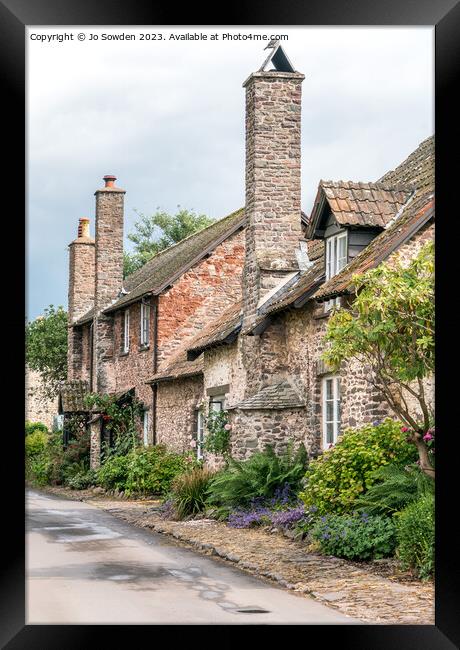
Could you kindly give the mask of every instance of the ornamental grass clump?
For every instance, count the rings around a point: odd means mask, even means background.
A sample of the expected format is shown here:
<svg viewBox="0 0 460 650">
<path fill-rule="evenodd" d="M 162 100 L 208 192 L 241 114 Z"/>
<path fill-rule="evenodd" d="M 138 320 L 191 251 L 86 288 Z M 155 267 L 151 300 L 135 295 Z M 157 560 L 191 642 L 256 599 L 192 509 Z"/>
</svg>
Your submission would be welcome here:
<svg viewBox="0 0 460 650">
<path fill-rule="evenodd" d="M 176 477 L 172 484 L 171 497 L 172 504 L 175 514 L 178 519 L 183 519 L 194 516 L 205 510 L 206 504 L 207 489 L 214 472 L 202 467 L 196 467 L 190 471 Z"/>
<path fill-rule="evenodd" d="M 313 527 L 311 534 L 313 539 L 318 542 L 322 553 L 351 560 L 365 560 L 376 559 L 393 556 L 396 546 L 396 539 L 395 526 L 391 518 L 380 516 L 370 516 L 364 512 L 359 514 L 355 512 L 350 515 L 326 515 L 319 518 Z"/>
<path fill-rule="evenodd" d="M 377 480 L 374 473 L 378 468 L 391 463 L 402 467 L 416 461 L 417 455 L 416 448 L 406 440 L 406 435 L 401 429 L 400 423 L 388 418 L 378 425 L 369 424 L 357 429 L 347 429 L 335 445 L 311 462 L 305 476 L 306 487 L 299 495 L 307 507 L 314 505 L 318 508 L 319 514 L 336 513 L 344 513 L 354 508 L 356 499 L 367 491 Z"/>
</svg>

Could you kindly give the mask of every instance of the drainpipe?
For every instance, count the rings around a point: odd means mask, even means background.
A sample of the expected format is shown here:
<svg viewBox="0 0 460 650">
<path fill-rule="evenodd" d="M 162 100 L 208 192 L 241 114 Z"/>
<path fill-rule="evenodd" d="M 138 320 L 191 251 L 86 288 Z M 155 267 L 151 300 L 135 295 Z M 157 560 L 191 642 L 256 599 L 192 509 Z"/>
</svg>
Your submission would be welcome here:
<svg viewBox="0 0 460 650">
<path fill-rule="evenodd" d="M 90 391 L 93 392 L 93 324 L 94 320 L 90 325 L 89 343 L 90 351 L 90 383 L 89 381 L 90 387 Z"/>
<path fill-rule="evenodd" d="M 158 363 L 158 297 L 157 295 L 154 305 L 154 330 L 153 334 L 154 338 L 153 343 L 153 371 L 156 375 Z M 157 421 L 157 385 L 156 383 L 152 385 L 153 396 L 152 394 L 152 415 L 153 413 L 152 422 L 153 445 L 156 445 Z"/>
</svg>

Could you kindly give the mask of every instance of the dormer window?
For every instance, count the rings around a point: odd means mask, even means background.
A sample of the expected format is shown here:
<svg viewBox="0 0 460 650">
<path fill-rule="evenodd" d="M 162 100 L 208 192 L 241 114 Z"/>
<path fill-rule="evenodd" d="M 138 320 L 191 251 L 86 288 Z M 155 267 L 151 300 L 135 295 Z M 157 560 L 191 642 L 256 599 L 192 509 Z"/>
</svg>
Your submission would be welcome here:
<svg viewBox="0 0 460 650">
<path fill-rule="evenodd" d="M 333 236 L 328 237 L 326 241 L 326 281 L 341 271 L 340 270 L 346 266 L 347 262 L 347 232 L 345 231 Z"/>
<path fill-rule="evenodd" d="M 328 280 L 341 271 L 346 265 L 348 261 L 348 242 L 347 231 L 345 231 L 329 237 L 326 240 L 326 281 Z M 339 306 L 340 302 L 340 298 L 334 298 L 336 299 L 328 300 L 325 304 L 325 310 L 328 311 L 335 306 Z"/>
</svg>

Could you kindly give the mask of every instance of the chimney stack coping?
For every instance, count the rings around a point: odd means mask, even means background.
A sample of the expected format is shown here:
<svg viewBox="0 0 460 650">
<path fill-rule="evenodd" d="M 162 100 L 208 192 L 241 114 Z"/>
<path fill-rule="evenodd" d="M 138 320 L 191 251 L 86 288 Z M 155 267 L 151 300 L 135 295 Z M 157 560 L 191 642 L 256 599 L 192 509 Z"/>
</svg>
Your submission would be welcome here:
<svg viewBox="0 0 460 650">
<path fill-rule="evenodd" d="M 108 174 L 103 177 L 105 184 L 103 188 L 96 190 L 95 194 L 102 192 L 117 192 L 126 193 L 126 191 L 118 187 L 114 184 L 117 179 L 115 175 Z"/>
</svg>

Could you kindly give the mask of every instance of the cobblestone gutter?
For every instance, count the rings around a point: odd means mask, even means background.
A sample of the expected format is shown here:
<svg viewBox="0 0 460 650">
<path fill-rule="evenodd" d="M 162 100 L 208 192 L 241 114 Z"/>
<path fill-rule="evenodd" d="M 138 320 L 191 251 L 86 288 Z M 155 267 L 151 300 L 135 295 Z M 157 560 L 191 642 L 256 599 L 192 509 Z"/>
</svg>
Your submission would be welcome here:
<svg viewBox="0 0 460 650">
<path fill-rule="evenodd" d="M 274 581 L 283 587 L 316 599 L 344 614 L 357 618 L 367 623 L 400 624 L 434 624 L 434 587 L 432 582 L 406 581 L 407 577 L 397 571 L 396 566 L 386 562 L 387 577 L 378 574 L 378 563 L 357 563 L 308 552 L 302 542 L 292 540 L 279 533 L 272 533 L 258 529 L 231 529 L 223 523 L 208 519 L 179 522 L 159 519 L 154 501 L 128 501 L 110 499 L 60 488 L 51 488 L 49 492 L 87 501 L 135 525 L 169 536 L 203 554 L 217 556 L 252 574 Z"/>
</svg>

